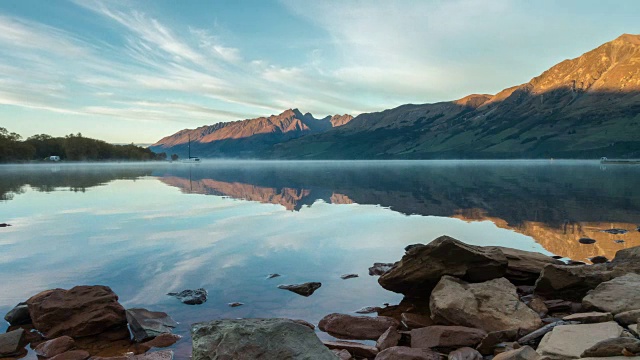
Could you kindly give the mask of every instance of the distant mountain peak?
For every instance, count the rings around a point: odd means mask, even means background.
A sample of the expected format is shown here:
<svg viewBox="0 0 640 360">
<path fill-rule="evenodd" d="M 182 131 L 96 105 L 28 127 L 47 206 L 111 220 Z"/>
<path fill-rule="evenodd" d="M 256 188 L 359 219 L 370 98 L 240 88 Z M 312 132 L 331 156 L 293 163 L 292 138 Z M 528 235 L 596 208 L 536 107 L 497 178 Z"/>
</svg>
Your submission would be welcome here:
<svg viewBox="0 0 640 360">
<path fill-rule="evenodd" d="M 611 42 L 627 43 L 635 45 L 640 45 L 640 35 L 631 34 L 625 33 L 620 36 Z"/>
</svg>

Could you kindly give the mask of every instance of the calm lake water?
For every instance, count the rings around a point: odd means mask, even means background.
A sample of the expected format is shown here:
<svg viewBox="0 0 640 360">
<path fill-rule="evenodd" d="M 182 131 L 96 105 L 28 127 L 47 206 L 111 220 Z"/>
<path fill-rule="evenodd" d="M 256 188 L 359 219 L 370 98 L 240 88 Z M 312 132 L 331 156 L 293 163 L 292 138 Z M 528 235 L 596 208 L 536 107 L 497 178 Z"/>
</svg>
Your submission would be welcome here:
<svg viewBox="0 0 640 360">
<path fill-rule="evenodd" d="M 640 233 L 635 229 L 640 222 L 640 166 L 602 166 L 596 162 L 532 161 L 491 161 L 287 162 L 213 161 L 195 165 L 181 163 L 17 166 L 0 166 L 0 221 L 14 225 L 0 230 L 0 310 L 2 314 L 41 290 L 85 284 L 103 284 L 112 287 L 125 307 L 141 307 L 169 313 L 180 325 L 175 332 L 186 337 L 174 346 L 178 358 L 187 358 L 190 350 L 189 323 L 222 318 L 257 317 L 301 318 L 316 324 L 324 315 L 334 312 L 350 313 L 363 307 L 399 302 L 402 296 L 383 290 L 366 270 L 375 262 L 399 261 L 407 244 L 424 243 L 445 234 L 476 245 L 498 245 L 558 255 L 582 261 L 597 254 L 612 257 L 618 249 L 640 245 Z M 200 306 L 186 306 L 165 293 L 201 287 L 209 290 L 209 300 Z M 309 298 L 276 288 L 278 284 L 322 281 L 322 287 Z M 627 234 L 613 235 L 600 231 L 611 227 L 630 230 Z M 583 236 L 598 240 L 594 245 L 580 245 L 577 240 Z M 361 277 L 342 281 L 340 274 L 357 273 Z M 242 307 L 230 308 L 226 303 L 243 302 Z M 269 273 L 280 273 L 281 278 L 265 279 Z"/>
</svg>

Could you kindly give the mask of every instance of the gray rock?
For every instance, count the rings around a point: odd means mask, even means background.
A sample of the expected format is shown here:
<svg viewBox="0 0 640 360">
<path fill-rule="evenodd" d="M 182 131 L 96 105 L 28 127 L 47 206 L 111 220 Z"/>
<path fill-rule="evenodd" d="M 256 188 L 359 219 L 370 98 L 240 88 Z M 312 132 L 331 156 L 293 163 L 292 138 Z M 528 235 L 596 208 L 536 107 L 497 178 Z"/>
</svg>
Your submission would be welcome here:
<svg viewBox="0 0 640 360">
<path fill-rule="evenodd" d="M 345 280 L 348 279 L 360 277 L 359 276 L 358 274 L 343 274 L 345 275 L 340 275 L 341 279 Z"/>
<path fill-rule="evenodd" d="M 640 319 L 640 309 L 636 310 L 632 310 L 619 313 L 613 318 L 619 323 L 623 325 L 626 325 L 637 324 L 639 319 Z"/>
<path fill-rule="evenodd" d="M 287 319 L 239 319 L 235 320 L 217 320 L 192 325 L 191 333 L 193 346 L 192 355 L 192 360 L 221 360 L 232 359 L 236 360 L 265 359 L 318 360 L 336 360 L 335 355 L 325 347 L 312 330 L 308 327 Z"/>
<path fill-rule="evenodd" d="M 578 358 L 584 351 L 603 340 L 620 336 L 623 330 L 616 322 L 606 322 L 604 323 L 569 325 L 561 325 L 556 327 L 550 332 L 545 335 L 539 345 L 537 351 L 541 356 L 545 356 L 553 360 L 560 360 Z"/>
<path fill-rule="evenodd" d="M 532 332 L 520 338 L 517 342 L 522 345 L 532 344 L 545 335 L 553 330 L 556 326 L 567 325 L 574 325 L 578 324 L 577 322 L 557 321 L 548 324 L 539 329 Z"/>
<path fill-rule="evenodd" d="M 278 277 L 282 276 L 281 275 L 276 273 L 271 273 L 273 274 L 269 274 L 267 277 L 267 279 L 272 279 Z"/>
<path fill-rule="evenodd" d="M 509 351 L 504 352 L 497 355 L 492 360 L 536 360 L 540 358 L 540 356 L 534 349 L 529 346 L 524 346 L 524 347 L 517 349 Z"/>
<path fill-rule="evenodd" d="M 506 330 L 517 328 L 531 331 L 543 326 L 538 314 L 519 300 L 515 286 L 504 278 L 495 279 L 481 283 L 471 284 L 450 276 L 443 276 L 431 295 L 430 302 L 431 317 L 436 323 L 466 326 L 482 329 L 488 332 Z"/>
<path fill-rule="evenodd" d="M 391 347 L 397 346 L 401 338 L 401 334 L 397 331 L 397 327 L 391 326 L 380 336 L 376 342 L 376 347 L 381 351 Z"/>
<path fill-rule="evenodd" d="M 324 345 L 328 348 L 332 350 L 347 350 L 351 354 L 357 357 L 367 358 L 371 358 L 375 357 L 378 353 L 378 349 L 375 347 L 355 342 L 341 341 L 323 341 Z"/>
<path fill-rule="evenodd" d="M 613 316 L 611 313 L 595 312 L 590 312 L 586 313 L 578 313 L 570 315 L 563 317 L 563 321 L 574 321 L 587 324 L 588 323 L 593 323 L 608 322 L 613 320 Z"/>
<path fill-rule="evenodd" d="M 322 330 L 337 338 L 344 339 L 376 340 L 391 327 L 398 328 L 399 322 L 393 318 L 381 316 L 377 317 L 359 316 L 355 316 L 344 314 L 333 313 L 326 316 L 319 322 L 318 327 Z"/>
<path fill-rule="evenodd" d="M 638 324 L 631 324 L 633 325 L 629 325 L 628 328 L 631 333 L 636 336 L 640 336 L 640 333 L 638 329 Z"/>
<path fill-rule="evenodd" d="M 127 319 L 131 331 L 136 342 L 141 342 L 165 333 L 171 333 L 173 328 L 174 328 L 178 325 L 167 313 L 150 311 L 142 308 L 134 308 L 126 310 Z"/>
<path fill-rule="evenodd" d="M 518 329 L 511 329 L 509 330 L 497 331 L 488 333 L 482 340 L 480 344 L 475 348 L 483 355 L 490 355 L 494 354 L 494 349 L 498 344 L 508 342 L 512 342 L 516 340 L 518 336 Z"/>
<path fill-rule="evenodd" d="M 640 353 L 640 340 L 628 337 L 620 337 L 618 338 L 613 338 L 602 340 L 584 351 L 581 355 L 581 357 L 601 357 L 618 356 L 623 355 L 623 350 L 625 349 L 632 354 Z"/>
<path fill-rule="evenodd" d="M 396 265 L 393 263 L 374 263 L 372 267 L 369 268 L 369 275 L 372 276 L 378 276 L 382 275 L 394 267 Z"/>
<path fill-rule="evenodd" d="M 441 360 L 440 354 L 429 349 L 413 348 L 406 347 L 400 346 L 395 346 L 397 347 L 392 347 L 380 352 L 375 358 L 375 360 Z"/>
<path fill-rule="evenodd" d="M 320 288 L 322 284 L 319 282 L 308 282 L 308 283 L 288 285 L 279 285 L 278 288 L 288 290 L 297 294 L 307 297 L 313 294 L 316 290 Z"/>
<path fill-rule="evenodd" d="M 178 293 L 172 292 L 167 294 L 167 295 L 175 297 L 185 304 L 190 305 L 199 305 L 205 303 L 207 300 L 208 294 L 207 290 L 203 288 L 200 288 L 195 290 L 184 290 Z"/>
<path fill-rule="evenodd" d="M 470 282 L 480 282 L 501 277 L 506 273 L 508 261 L 503 252 L 496 248 L 485 248 L 466 244 L 449 236 L 441 236 L 427 245 L 413 248 L 406 253 L 398 264 L 380 277 L 378 281 L 383 288 L 409 296 L 424 297 L 437 285 L 443 275 L 448 275 L 458 277 Z"/>
<path fill-rule="evenodd" d="M 26 344 L 25 337 L 25 331 L 22 329 L 18 329 L 0 335 L 0 357 L 7 357 L 17 355 L 22 352 Z"/>
<path fill-rule="evenodd" d="M 26 302 L 22 302 L 17 305 L 4 316 L 4 319 L 12 326 L 16 326 L 26 324 L 30 324 L 32 321 L 29 313 L 28 306 Z"/>
<path fill-rule="evenodd" d="M 468 346 L 471 347 L 478 345 L 487 334 L 484 330 L 460 326 L 441 326 L 437 325 L 411 330 L 411 347 L 416 348 L 428 348 L 455 349 Z"/>
<path fill-rule="evenodd" d="M 362 314 L 367 314 L 376 313 L 382 309 L 381 307 L 364 307 L 360 309 L 355 311 L 355 313 Z"/>
<path fill-rule="evenodd" d="M 468 347 L 463 347 L 451 352 L 448 356 L 448 360 L 482 360 L 483 356 L 476 350 L 472 348 Z"/>
<path fill-rule="evenodd" d="M 609 312 L 616 314 L 640 308 L 640 275 L 632 273 L 601 283 L 595 289 L 589 292 L 582 302 L 584 307 L 588 309 L 596 309 Z"/>
</svg>

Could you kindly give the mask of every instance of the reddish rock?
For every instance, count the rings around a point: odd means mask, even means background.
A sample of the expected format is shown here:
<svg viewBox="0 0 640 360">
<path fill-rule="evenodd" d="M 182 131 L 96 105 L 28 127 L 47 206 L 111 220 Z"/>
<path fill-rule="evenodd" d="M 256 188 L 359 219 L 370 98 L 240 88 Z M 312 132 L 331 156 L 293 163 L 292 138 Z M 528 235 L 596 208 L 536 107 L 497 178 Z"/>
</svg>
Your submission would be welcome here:
<svg viewBox="0 0 640 360">
<path fill-rule="evenodd" d="M 30 298 L 27 302 L 30 314 L 35 328 L 49 338 L 54 338 L 64 335 L 74 337 L 81 337 L 99 334 L 111 328 L 126 325 L 125 309 L 118 302 L 118 296 L 107 286 L 78 286 L 69 290 L 57 289 L 44 291 Z"/>
<path fill-rule="evenodd" d="M 428 327 L 411 330 L 411 347 L 416 348 L 443 348 L 454 349 L 467 346 L 474 347 L 480 343 L 487 335 L 485 331 L 473 328 L 458 326 L 430 326 Z"/>
<path fill-rule="evenodd" d="M 531 301 L 527 303 L 528 306 L 537 313 L 540 317 L 544 317 L 549 311 L 543 299 L 539 297 L 535 296 Z"/>
<path fill-rule="evenodd" d="M 396 346 L 397 347 L 392 347 L 380 352 L 375 358 L 375 360 L 441 360 L 440 354 L 429 349 L 413 348 L 408 347 Z"/>
<path fill-rule="evenodd" d="M 367 358 L 373 358 L 377 355 L 379 351 L 376 347 L 372 346 L 365 345 L 360 343 L 343 341 L 323 341 L 324 345 L 328 348 L 332 350 L 347 350 L 351 354 L 355 356 Z"/>
<path fill-rule="evenodd" d="M 141 345 L 150 347 L 162 348 L 167 347 L 172 345 L 182 338 L 181 336 L 173 334 L 166 333 L 160 335 L 149 341 L 142 343 Z"/>
<path fill-rule="evenodd" d="M 405 312 L 401 314 L 401 322 L 407 330 L 411 330 L 416 328 L 420 328 L 428 326 L 434 325 L 433 321 L 430 317 L 418 314 L 412 313 L 407 313 Z"/>
<path fill-rule="evenodd" d="M 341 360 L 351 360 L 353 359 L 351 355 L 348 351 L 343 349 L 344 350 L 342 350 L 335 349 L 331 351 Z"/>
<path fill-rule="evenodd" d="M 75 342 L 72 337 L 66 336 L 62 336 L 60 337 L 46 341 L 38 345 L 35 349 L 36 354 L 43 357 L 52 357 L 65 352 L 74 348 L 75 346 Z"/>
<path fill-rule="evenodd" d="M 498 344 L 507 342 L 511 342 L 516 340 L 518 336 L 518 329 L 510 329 L 512 330 L 497 331 L 488 333 L 487 335 L 476 348 L 482 355 L 490 355 L 494 354 L 494 350 Z"/>
<path fill-rule="evenodd" d="M 65 352 L 50 358 L 49 360 L 84 360 L 88 359 L 91 355 L 86 351 L 82 350 L 74 350 Z"/>
<path fill-rule="evenodd" d="M 380 350 L 384 350 L 390 347 L 396 346 L 400 340 L 401 334 L 397 330 L 397 328 L 392 326 L 387 329 L 380 337 L 376 343 L 376 347 Z"/>
<path fill-rule="evenodd" d="M 392 318 L 380 316 L 378 317 L 355 316 L 334 313 L 326 316 L 320 321 L 319 326 L 320 330 L 324 331 L 337 338 L 346 339 L 376 340 L 390 327 L 398 328 L 399 322 Z"/>
</svg>

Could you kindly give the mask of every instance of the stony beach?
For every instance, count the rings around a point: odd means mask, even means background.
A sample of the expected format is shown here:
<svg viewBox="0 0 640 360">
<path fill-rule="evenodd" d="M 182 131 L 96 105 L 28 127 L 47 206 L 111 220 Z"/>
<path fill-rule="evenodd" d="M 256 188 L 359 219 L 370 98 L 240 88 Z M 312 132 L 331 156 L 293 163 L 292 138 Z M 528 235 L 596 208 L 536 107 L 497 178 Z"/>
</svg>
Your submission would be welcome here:
<svg viewBox="0 0 640 360">
<path fill-rule="evenodd" d="M 635 357 L 640 359 L 638 324 L 640 316 L 640 246 L 619 250 L 613 259 L 593 258 L 591 264 L 574 261 L 563 261 L 542 254 L 502 247 L 469 245 L 447 236 L 442 236 L 428 243 L 406 246 L 403 258 L 394 264 L 375 263 L 369 270 L 383 288 L 405 295 L 400 304 L 365 308 L 358 312 L 370 315 L 328 314 L 317 325 L 317 330 L 326 332 L 338 341 L 321 341 L 316 334 L 316 325 L 297 319 L 207 319 L 191 325 L 192 359 L 363 359 L 434 360 L 447 358 L 453 360 L 550 360 Z M 124 309 L 117 295 L 107 286 L 94 285 L 49 290 L 36 294 L 7 313 L 4 319 L 11 325 L 5 334 L 0 335 L 0 358 L 15 359 L 26 356 L 28 346 L 41 358 L 57 360 L 78 360 L 173 359 L 173 350 L 161 350 L 182 340 L 171 332 L 177 324 L 168 314 L 141 308 Z M 170 294 L 186 304 L 195 305 L 206 301 L 207 289 L 196 289 Z M 280 287 L 303 296 L 311 296 L 322 284 L 314 282 Z M 344 274 L 345 281 L 358 274 Z M 242 303 L 232 303 L 228 306 L 242 306 Z M 368 299 L 374 305 L 377 299 Z"/>
</svg>

